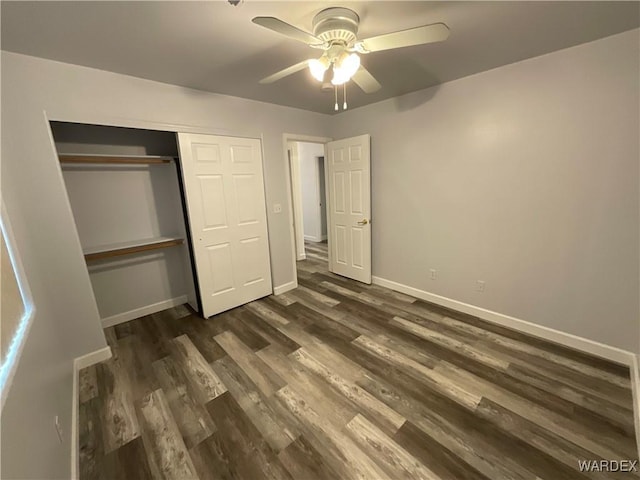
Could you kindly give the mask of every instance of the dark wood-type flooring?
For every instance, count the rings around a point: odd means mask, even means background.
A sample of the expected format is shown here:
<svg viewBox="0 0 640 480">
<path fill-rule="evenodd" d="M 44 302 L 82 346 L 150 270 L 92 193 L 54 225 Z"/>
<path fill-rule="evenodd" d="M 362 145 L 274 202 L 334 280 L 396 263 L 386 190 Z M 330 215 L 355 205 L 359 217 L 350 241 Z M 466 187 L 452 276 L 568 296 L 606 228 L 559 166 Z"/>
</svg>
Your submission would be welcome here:
<svg viewBox="0 0 640 480">
<path fill-rule="evenodd" d="M 284 295 L 267 297 L 204 321 L 182 306 L 105 329 L 114 358 L 81 371 L 79 413 L 80 475 L 82 479 L 369 479 L 536 480 L 631 478 L 635 475 L 579 472 L 579 460 L 638 458 L 633 428 L 632 396 L 628 369 L 373 285 L 365 285 L 328 273 L 326 244 L 307 244 L 307 260 L 298 263 L 299 288 Z"/>
</svg>

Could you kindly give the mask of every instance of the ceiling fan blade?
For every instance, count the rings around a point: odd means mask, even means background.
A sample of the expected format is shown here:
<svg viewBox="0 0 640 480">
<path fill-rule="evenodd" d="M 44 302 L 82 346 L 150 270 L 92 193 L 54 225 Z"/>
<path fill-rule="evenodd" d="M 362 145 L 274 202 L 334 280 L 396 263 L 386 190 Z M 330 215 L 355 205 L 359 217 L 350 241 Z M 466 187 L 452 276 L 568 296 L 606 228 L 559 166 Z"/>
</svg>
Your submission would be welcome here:
<svg viewBox="0 0 640 480">
<path fill-rule="evenodd" d="M 260 84 L 268 84 L 272 83 L 292 74 L 302 70 L 308 67 L 308 60 L 305 60 L 275 73 L 259 81 Z"/>
<path fill-rule="evenodd" d="M 307 32 L 306 32 L 275 17 L 255 17 L 251 21 L 256 24 L 296 40 L 305 43 L 312 45 L 323 44 L 324 42 L 320 39 Z"/>
<path fill-rule="evenodd" d="M 373 93 L 381 89 L 381 84 L 373 77 L 369 71 L 364 68 L 365 67 L 360 66 L 359 70 L 353 75 L 351 79 L 366 93 Z"/>
<path fill-rule="evenodd" d="M 450 32 L 448 27 L 442 23 L 438 23 L 430 25 L 423 26 L 373 37 L 360 41 L 355 47 L 363 53 L 367 53 L 386 50 L 436 42 L 442 41 L 447 39 Z"/>
</svg>

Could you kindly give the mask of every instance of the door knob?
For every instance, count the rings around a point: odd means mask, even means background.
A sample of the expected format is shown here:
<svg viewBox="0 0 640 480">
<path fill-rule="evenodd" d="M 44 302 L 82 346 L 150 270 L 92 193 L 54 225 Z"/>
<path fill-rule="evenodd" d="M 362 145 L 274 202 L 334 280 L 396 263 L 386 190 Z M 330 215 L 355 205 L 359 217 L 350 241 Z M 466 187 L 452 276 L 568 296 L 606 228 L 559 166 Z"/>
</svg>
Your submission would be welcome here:
<svg viewBox="0 0 640 480">
<path fill-rule="evenodd" d="M 367 225 L 369 223 L 367 219 L 363 219 L 362 221 L 358 221 L 357 224 L 360 225 Z"/>
</svg>

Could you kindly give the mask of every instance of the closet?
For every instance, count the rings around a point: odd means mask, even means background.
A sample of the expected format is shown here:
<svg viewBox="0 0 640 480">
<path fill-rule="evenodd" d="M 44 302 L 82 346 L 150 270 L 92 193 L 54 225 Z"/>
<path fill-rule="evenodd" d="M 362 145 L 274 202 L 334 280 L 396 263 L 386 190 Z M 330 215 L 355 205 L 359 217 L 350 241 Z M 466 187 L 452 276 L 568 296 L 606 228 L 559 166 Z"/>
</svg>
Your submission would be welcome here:
<svg viewBox="0 0 640 480">
<path fill-rule="evenodd" d="M 178 305 L 188 303 L 205 318 L 272 293 L 260 140 L 59 122 L 50 122 L 65 184 L 97 305 L 104 327 L 114 325 Z"/>
<path fill-rule="evenodd" d="M 174 133 L 90 125 L 53 122 L 51 126 L 69 199 L 103 326 L 112 325 L 188 302 L 195 310 L 199 310 L 180 186 L 177 146 Z"/>
</svg>

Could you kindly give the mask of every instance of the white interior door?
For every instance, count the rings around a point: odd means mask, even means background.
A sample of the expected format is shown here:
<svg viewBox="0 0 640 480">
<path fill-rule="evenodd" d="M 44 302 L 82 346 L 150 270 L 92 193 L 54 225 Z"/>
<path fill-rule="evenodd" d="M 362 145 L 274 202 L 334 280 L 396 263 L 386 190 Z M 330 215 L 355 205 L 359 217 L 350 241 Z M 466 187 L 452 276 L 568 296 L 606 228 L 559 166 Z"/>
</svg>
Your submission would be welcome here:
<svg viewBox="0 0 640 480">
<path fill-rule="evenodd" d="M 235 307 L 272 293 L 266 214 L 260 141 L 256 139 L 178 133 L 178 140 L 185 193 L 203 313 L 207 317 Z"/>
<path fill-rule="evenodd" d="M 363 135 L 356 137 L 326 143 L 327 162 L 325 162 L 329 188 L 329 196 L 328 203 L 330 211 L 329 220 L 329 268 L 331 272 L 369 284 L 371 283 L 371 198 L 370 175 L 370 135 Z"/>
</svg>

